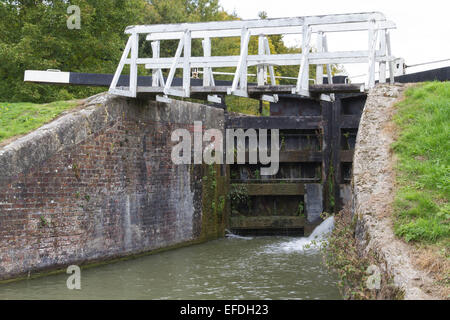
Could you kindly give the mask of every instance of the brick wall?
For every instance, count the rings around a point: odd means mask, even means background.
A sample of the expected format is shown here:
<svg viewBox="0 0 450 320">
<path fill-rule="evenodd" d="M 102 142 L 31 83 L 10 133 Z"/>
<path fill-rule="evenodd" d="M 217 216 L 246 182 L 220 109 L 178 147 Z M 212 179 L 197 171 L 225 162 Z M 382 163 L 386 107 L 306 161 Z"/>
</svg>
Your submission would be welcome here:
<svg viewBox="0 0 450 320">
<path fill-rule="evenodd" d="M 32 272 L 128 255 L 222 235 L 224 229 L 225 213 L 213 210 L 203 213 L 205 207 L 210 208 L 212 204 L 204 203 L 219 198 L 217 194 L 205 197 L 204 175 L 211 173 L 210 168 L 200 165 L 174 165 L 170 158 L 172 144 L 170 140 L 172 129 L 185 128 L 192 131 L 194 120 L 202 120 L 205 128 L 223 128 L 224 116 L 222 110 L 187 102 L 175 101 L 169 105 L 154 102 L 123 99 L 103 94 L 88 99 L 81 110 L 71 112 L 30 134 L 0 149 L 0 280 Z M 225 194 L 226 178 L 220 176 L 222 170 L 215 170 L 219 184 L 213 192 Z M 214 225 L 208 224 L 204 221 L 214 221 Z"/>
</svg>

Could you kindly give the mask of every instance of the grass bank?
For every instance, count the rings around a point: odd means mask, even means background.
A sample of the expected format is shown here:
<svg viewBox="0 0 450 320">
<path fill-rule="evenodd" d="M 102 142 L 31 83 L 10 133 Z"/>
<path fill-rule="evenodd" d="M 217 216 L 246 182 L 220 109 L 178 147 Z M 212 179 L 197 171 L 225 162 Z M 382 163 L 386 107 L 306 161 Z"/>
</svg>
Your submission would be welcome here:
<svg viewBox="0 0 450 320">
<path fill-rule="evenodd" d="M 45 104 L 21 103 L 14 103 L 0 102 L 0 143 L 4 142 L 9 139 L 18 136 L 28 133 L 59 116 L 63 111 L 71 109 L 78 105 L 78 101 L 61 101 Z"/>
<path fill-rule="evenodd" d="M 439 245 L 449 258 L 450 234 L 450 206 L 449 202 L 450 194 L 450 83 L 431 82 L 410 88 L 406 91 L 404 100 L 397 104 L 394 119 L 397 129 L 397 140 L 392 146 L 397 159 L 396 169 L 397 185 L 394 208 L 395 234 L 408 242 L 417 242 Z"/>
</svg>

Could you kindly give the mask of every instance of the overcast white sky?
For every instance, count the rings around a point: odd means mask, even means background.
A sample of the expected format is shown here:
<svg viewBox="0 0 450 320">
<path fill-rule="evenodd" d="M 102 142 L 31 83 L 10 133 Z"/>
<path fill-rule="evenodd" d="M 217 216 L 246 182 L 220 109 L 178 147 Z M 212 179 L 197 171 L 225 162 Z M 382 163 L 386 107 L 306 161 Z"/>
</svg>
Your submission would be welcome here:
<svg viewBox="0 0 450 320">
<path fill-rule="evenodd" d="M 221 5 L 229 12 L 235 11 L 241 17 L 245 19 L 256 19 L 259 11 L 267 11 L 269 18 L 330 14 L 341 13 L 350 13 L 380 11 L 385 14 L 388 19 L 396 23 L 397 29 L 391 31 L 391 37 L 393 53 L 396 57 L 403 57 L 408 65 L 443 59 L 450 59 L 450 0 L 411 0 L 407 1 L 393 0 L 375 0 L 371 1 L 363 0 L 221 0 Z M 364 51 L 368 46 L 367 34 L 351 33 L 353 34 L 332 34 L 328 36 L 330 50 L 335 51 L 359 49 Z M 345 68 L 351 76 L 367 73 L 366 66 L 360 65 L 346 65 Z M 449 62 L 422 67 L 410 68 L 409 73 L 442 66 L 450 66 Z M 294 43 L 297 39 L 285 39 L 288 44 Z"/>
</svg>

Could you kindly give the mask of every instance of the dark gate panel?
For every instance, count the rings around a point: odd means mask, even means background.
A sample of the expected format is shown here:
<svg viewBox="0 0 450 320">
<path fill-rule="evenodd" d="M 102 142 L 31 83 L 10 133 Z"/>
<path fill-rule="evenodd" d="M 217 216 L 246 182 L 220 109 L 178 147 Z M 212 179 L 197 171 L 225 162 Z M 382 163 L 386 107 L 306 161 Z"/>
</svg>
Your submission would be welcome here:
<svg viewBox="0 0 450 320">
<path fill-rule="evenodd" d="M 320 221 L 321 212 L 338 212 L 349 197 L 349 184 L 351 180 L 351 169 L 358 125 L 364 106 L 366 98 L 365 94 L 336 95 L 335 102 L 330 102 L 290 95 L 279 95 L 279 102 L 270 104 L 270 117 L 238 116 L 227 116 L 226 128 L 257 129 L 279 129 L 280 137 L 280 161 L 279 172 L 274 176 L 261 176 L 261 165 L 231 165 L 231 182 L 235 188 L 244 188 L 247 194 L 248 206 L 237 205 L 232 208 L 231 229 L 238 234 L 287 234 L 292 235 L 309 234 Z"/>
</svg>

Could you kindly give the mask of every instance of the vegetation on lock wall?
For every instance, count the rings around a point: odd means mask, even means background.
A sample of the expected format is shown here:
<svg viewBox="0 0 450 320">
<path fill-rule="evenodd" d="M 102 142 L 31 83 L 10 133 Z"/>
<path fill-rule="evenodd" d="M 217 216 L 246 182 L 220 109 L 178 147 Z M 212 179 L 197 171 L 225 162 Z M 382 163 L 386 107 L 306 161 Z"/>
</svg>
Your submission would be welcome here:
<svg viewBox="0 0 450 320">
<path fill-rule="evenodd" d="M 356 216 L 352 216 L 350 208 L 348 206 L 335 215 L 334 229 L 328 238 L 326 243 L 322 248 L 325 258 L 326 263 L 331 269 L 335 271 L 340 279 L 338 283 L 341 292 L 345 300 L 362 300 L 385 299 L 392 299 L 399 300 L 403 299 L 403 292 L 393 284 L 392 276 L 386 272 L 380 272 L 380 288 L 375 290 L 368 288 L 367 284 L 372 273 L 367 271 L 371 265 L 380 266 L 384 264 L 382 259 L 373 251 L 368 252 L 366 255 L 362 256 L 358 250 L 357 241 L 355 238 Z"/>
<path fill-rule="evenodd" d="M 227 223 L 229 208 L 229 201 L 227 196 L 229 183 L 228 179 L 228 175 L 221 175 L 221 165 L 214 164 L 209 165 L 203 164 L 202 191 L 202 223 L 200 239 L 203 240 L 209 240 L 218 238 L 224 236 Z"/>
</svg>

